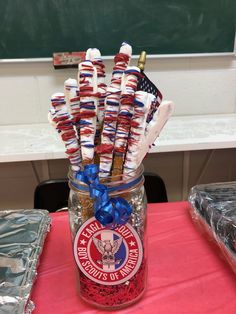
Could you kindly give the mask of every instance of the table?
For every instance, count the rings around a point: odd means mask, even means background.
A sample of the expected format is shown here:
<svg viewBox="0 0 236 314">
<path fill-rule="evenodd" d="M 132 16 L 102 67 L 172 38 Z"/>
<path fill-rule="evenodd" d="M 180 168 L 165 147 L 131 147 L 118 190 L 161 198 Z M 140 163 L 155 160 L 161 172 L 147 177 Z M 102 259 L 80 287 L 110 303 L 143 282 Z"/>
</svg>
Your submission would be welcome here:
<svg viewBox="0 0 236 314">
<path fill-rule="evenodd" d="M 192 221 L 188 210 L 189 206 L 187 202 L 175 202 L 177 203 L 148 204 L 148 242 L 149 264 L 148 287 L 144 297 L 136 304 L 123 310 L 112 312 L 126 314 L 130 313 L 141 314 L 164 314 L 227 313 L 235 313 L 236 303 L 236 286 L 235 275 L 229 266 L 220 256 L 219 250 L 203 237 Z M 36 304 L 35 314 L 73 314 L 82 313 L 91 314 L 108 312 L 95 309 L 83 303 L 77 295 L 75 275 L 76 267 L 73 259 L 67 212 L 52 214 L 52 229 L 46 240 L 38 271 L 38 275 L 31 298 Z"/>
</svg>

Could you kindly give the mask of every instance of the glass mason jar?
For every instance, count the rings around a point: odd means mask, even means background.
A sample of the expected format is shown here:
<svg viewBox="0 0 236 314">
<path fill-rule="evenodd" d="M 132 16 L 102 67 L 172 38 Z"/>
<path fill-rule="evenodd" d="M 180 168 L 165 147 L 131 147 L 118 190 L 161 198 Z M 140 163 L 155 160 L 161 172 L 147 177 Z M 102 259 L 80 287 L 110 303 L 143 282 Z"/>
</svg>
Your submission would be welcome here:
<svg viewBox="0 0 236 314">
<path fill-rule="evenodd" d="M 95 201 L 90 195 L 88 185 L 83 182 L 76 179 L 76 174 L 70 171 L 69 176 L 70 193 L 69 198 L 69 217 L 75 258 L 78 268 L 78 284 L 79 294 L 82 299 L 88 303 L 97 307 L 107 309 L 119 309 L 134 303 L 142 297 L 146 287 L 147 259 L 147 252 L 145 235 L 146 225 L 146 209 L 147 201 L 144 187 L 143 166 L 140 166 L 134 173 L 104 178 L 99 180 L 107 188 L 110 198 L 115 199 L 121 198 L 126 200 L 132 208 L 132 212 L 127 223 L 111 228 L 103 225 L 94 217 L 94 207 Z"/>
</svg>

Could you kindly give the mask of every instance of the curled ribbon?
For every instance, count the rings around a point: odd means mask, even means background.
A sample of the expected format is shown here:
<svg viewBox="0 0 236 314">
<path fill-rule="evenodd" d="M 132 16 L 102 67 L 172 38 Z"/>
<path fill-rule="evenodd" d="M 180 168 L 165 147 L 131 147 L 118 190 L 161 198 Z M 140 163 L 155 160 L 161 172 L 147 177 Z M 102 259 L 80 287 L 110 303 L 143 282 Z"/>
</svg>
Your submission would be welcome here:
<svg viewBox="0 0 236 314">
<path fill-rule="evenodd" d="M 132 208 L 128 202 L 124 199 L 120 197 L 110 198 L 109 196 L 107 187 L 99 182 L 98 173 L 99 173 L 99 169 L 98 165 L 92 164 L 84 166 L 84 171 L 78 171 L 76 174 L 76 179 L 81 181 L 85 183 L 89 186 L 89 190 L 91 198 L 95 199 L 94 205 L 95 213 L 95 217 L 100 223 L 108 228 L 113 229 L 119 225 L 125 224 L 128 220 L 132 212 Z"/>
</svg>

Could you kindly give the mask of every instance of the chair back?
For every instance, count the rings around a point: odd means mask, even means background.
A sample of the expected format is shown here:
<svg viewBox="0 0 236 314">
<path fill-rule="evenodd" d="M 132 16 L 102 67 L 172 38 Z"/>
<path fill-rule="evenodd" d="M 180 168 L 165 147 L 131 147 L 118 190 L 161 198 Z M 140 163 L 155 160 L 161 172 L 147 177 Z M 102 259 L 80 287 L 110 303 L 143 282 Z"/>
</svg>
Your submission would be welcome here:
<svg viewBox="0 0 236 314">
<path fill-rule="evenodd" d="M 61 208 L 68 207 L 69 187 L 68 183 L 68 179 L 56 179 L 52 180 L 47 180 L 42 182 L 36 187 L 34 195 L 34 208 L 39 209 L 46 209 L 50 212 L 54 212 L 60 210 Z M 147 198 L 148 203 L 153 203 L 168 202 L 167 194 L 165 184 L 162 178 L 158 174 L 148 172 L 144 172 L 145 181 L 144 184 L 146 192 Z"/>
</svg>

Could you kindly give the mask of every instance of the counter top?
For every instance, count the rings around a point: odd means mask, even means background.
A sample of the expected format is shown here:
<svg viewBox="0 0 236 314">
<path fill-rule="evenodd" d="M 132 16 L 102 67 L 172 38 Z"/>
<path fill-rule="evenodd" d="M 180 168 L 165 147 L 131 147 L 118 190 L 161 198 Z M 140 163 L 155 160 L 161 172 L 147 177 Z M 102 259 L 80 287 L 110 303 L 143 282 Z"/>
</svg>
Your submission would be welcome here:
<svg viewBox="0 0 236 314">
<path fill-rule="evenodd" d="M 160 135 L 160 138 L 155 141 L 156 146 L 152 147 L 151 153 L 158 152 L 189 151 L 194 150 L 215 149 L 232 148 L 236 148 L 236 114 L 219 114 L 215 115 L 205 115 L 183 116 L 172 117 L 167 123 Z"/>
<path fill-rule="evenodd" d="M 155 142 L 155 146 L 150 149 L 150 153 L 165 152 L 185 151 L 209 149 L 232 148 L 236 148 L 236 114 L 219 114 L 217 115 L 185 116 L 175 116 L 170 119 L 159 137 Z M 42 124 L 10 125 L 0 126 L 0 162 L 11 162 L 37 160 L 61 159 L 66 158 L 64 151 L 64 146 L 57 132 L 47 123 Z"/>
</svg>

